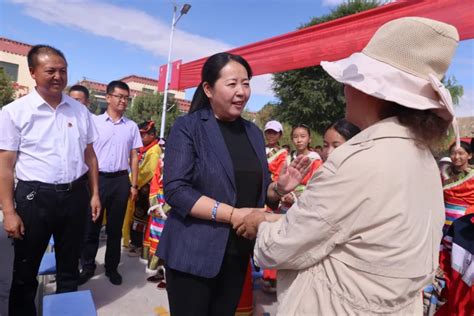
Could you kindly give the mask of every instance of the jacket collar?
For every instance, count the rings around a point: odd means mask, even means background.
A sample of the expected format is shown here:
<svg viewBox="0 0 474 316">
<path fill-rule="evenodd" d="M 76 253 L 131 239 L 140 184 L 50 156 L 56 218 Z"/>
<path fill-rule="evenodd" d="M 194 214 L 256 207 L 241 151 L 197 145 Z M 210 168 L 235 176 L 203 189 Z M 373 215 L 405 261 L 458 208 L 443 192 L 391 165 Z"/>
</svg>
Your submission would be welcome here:
<svg viewBox="0 0 474 316">
<path fill-rule="evenodd" d="M 236 190 L 235 177 L 232 160 L 216 119 L 211 109 L 209 108 L 200 110 L 200 117 L 204 122 L 205 130 L 211 145 L 211 150 L 215 153 L 225 170 L 227 175 L 233 186 L 234 190 Z M 252 147 L 254 150 L 263 168 L 267 168 L 266 160 L 266 156 L 259 153 L 264 153 L 263 148 L 262 150 L 264 144 L 259 144 L 259 135 L 255 133 L 259 129 L 252 128 L 253 124 L 244 119 L 242 120 L 247 135 Z"/>
<path fill-rule="evenodd" d="M 400 124 L 399 120 L 395 117 L 389 117 L 374 124 L 365 129 L 355 136 L 346 143 L 353 145 L 363 143 L 368 141 L 373 140 L 384 138 L 399 138 L 414 139 L 413 135 L 412 135 L 407 127 Z"/>
<path fill-rule="evenodd" d="M 389 117 L 391 118 L 384 119 L 365 129 L 345 143 L 334 150 L 324 164 L 324 167 L 334 172 L 351 156 L 358 152 L 366 150 L 372 147 L 377 139 L 390 138 L 396 138 L 413 139 L 408 128 L 400 124 L 396 117 Z"/>
<path fill-rule="evenodd" d="M 207 120 L 211 117 L 213 117 L 213 114 L 211 109 L 209 108 L 205 108 L 200 110 L 199 109 L 200 117 L 202 120 Z"/>
<path fill-rule="evenodd" d="M 204 122 L 205 130 L 209 140 L 211 149 L 216 155 L 219 161 L 222 165 L 235 191 L 236 190 L 235 177 L 234 173 L 233 164 L 226 144 L 219 127 L 216 119 L 213 114 L 212 110 L 208 108 L 200 110 L 200 117 Z"/>
</svg>

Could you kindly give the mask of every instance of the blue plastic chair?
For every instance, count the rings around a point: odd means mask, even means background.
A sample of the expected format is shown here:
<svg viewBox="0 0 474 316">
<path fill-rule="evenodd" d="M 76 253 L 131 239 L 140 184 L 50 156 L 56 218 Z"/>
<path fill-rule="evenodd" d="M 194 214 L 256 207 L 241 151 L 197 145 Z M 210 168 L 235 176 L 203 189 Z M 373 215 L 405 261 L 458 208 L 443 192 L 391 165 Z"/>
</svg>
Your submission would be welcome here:
<svg viewBox="0 0 474 316">
<path fill-rule="evenodd" d="M 260 283 L 256 281 L 263 278 L 263 269 L 256 270 L 255 267 L 253 260 L 253 258 L 252 257 L 251 262 L 252 275 L 253 283 L 253 289 L 255 290 L 260 289 Z"/>
<path fill-rule="evenodd" d="M 47 295 L 43 297 L 43 316 L 97 316 L 96 308 L 90 290 L 86 290 L 84 291 L 70 292 L 66 293 Z"/>
<path fill-rule="evenodd" d="M 54 241 L 53 237 L 51 237 L 46 251 L 43 256 L 38 272 L 38 288 L 37 293 L 35 298 L 38 314 L 41 315 L 42 306 L 43 298 L 44 293 L 46 284 L 49 280 L 48 276 L 55 275 L 56 273 L 56 261 L 55 254 L 53 251 L 54 245 Z"/>
<path fill-rule="evenodd" d="M 40 265 L 38 273 L 39 276 L 56 274 L 56 261 L 55 254 L 54 252 L 50 252 L 44 254 L 41 262 Z"/>
</svg>

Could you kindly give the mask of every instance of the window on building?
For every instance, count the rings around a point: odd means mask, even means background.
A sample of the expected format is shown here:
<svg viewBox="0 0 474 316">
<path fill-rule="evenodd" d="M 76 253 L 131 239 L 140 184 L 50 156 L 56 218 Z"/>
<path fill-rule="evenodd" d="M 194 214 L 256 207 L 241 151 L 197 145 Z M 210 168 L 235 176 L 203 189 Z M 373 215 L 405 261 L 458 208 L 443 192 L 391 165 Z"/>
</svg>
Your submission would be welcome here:
<svg viewBox="0 0 474 316">
<path fill-rule="evenodd" d="M 152 89 L 146 88 L 142 88 L 142 91 L 147 94 L 153 94 L 154 92 L 154 90 Z"/>
<path fill-rule="evenodd" d="M 167 101 L 168 107 L 172 106 L 175 102 L 175 93 L 168 92 L 168 99 Z"/>
<path fill-rule="evenodd" d="M 19 65 L 2 61 L 0 61 L 0 68 L 3 68 L 6 74 L 14 81 L 18 81 L 18 71 Z"/>
</svg>

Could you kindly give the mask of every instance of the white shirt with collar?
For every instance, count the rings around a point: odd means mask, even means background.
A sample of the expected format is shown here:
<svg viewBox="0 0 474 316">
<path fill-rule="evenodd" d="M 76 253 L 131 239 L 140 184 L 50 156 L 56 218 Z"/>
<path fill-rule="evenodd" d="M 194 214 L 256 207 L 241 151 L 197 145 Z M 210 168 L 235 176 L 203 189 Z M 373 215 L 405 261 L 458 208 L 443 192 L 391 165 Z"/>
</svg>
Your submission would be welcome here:
<svg viewBox="0 0 474 316">
<path fill-rule="evenodd" d="M 98 158 L 99 171 L 104 172 L 115 172 L 129 169 L 130 150 L 137 149 L 143 146 L 139 130 L 137 124 L 133 121 L 123 116 L 114 123 L 106 112 L 101 115 L 93 116 L 93 120 L 99 133 L 99 138 L 94 144 L 94 149 Z"/>
<path fill-rule="evenodd" d="M 95 141 L 98 136 L 97 130 L 92 122 L 91 114 L 85 106 L 64 94 L 59 105 L 54 110 L 34 89 L 31 93 L 3 107 L 0 113 L 0 150 L 16 151 L 18 155 L 15 168 L 18 179 L 26 181 L 39 181 L 47 183 L 67 183 L 76 180 L 89 170 L 85 162 L 85 150 L 87 145 Z"/>
</svg>

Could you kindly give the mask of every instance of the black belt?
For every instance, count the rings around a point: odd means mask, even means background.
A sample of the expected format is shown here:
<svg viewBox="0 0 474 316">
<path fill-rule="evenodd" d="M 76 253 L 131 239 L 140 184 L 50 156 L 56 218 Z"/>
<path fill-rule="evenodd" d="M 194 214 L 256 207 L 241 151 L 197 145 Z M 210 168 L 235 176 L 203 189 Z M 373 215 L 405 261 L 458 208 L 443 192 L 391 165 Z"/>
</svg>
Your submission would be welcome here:
<svg viewBox="0 0 474 316">
<path fill-rule="evenodd" d="M 128 175 L 128 170 L 120 170 L 122 171 L 112 172 L 103 172 L 99 171 L 99 175 L 108 178 L 113 178 L 125 175 Z"/>
<path fill-rule="evenodd" d="M 35 186 L 39 189 L 52 190 L 56 191 L 57 192 L 64 192 L 71 191 L 71 190 L 79 185 L 83 185 L 88 179 L 87 173 L 86 173 L 79 178 L 71 182 L 67 183 L 53 183 L 55 184 L 41 182 L 39 181 L 26 181 L 20 180 L 18 181 L 28 185 Z"/>
</svg>

